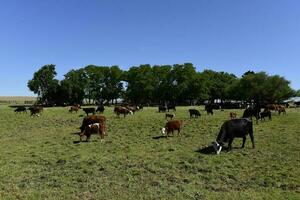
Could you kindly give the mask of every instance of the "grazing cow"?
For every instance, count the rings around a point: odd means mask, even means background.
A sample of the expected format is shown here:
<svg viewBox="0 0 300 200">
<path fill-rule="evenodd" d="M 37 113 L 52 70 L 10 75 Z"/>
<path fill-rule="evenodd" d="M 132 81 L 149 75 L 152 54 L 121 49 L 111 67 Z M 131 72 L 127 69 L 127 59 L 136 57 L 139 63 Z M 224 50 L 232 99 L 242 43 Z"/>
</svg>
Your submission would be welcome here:
<svg viewBox="0 0 300 200">
<path fill-rule="evenodd" d="M 267 104 L 265 107 L 265 109 L 277 111 L 278 109 L 278 105 L 274 104 Z"/>
<path fill-rule="evenodd" d="M 77 106 L 71 106 L 69 110 L 70 113 L 73 113 L 73 111 L 77 113 L 80 108 L 80 107 L 76 105 Z"/>
<path fill-rule="evenodd" d="M 196 118 L 200 117 L 201 115 L 199 111 L 195 109 L 189 109 L 190 118 L 192 118 L 194 116 Z"/>
<path fill-rule="evenodd" d="M 166 120 L 168 118 L 173 119 L 175 116 L 175 114 L 172 114 L 166 113 L 165 118 Z"/>
<path fill-rule="evenodd" d="M 131 114 L 132 116 L 133 112 L 131 110 L 127 110 L 129 109 L 122 107 L 118 106 L 114 108 L 114 112 L 116 113 L 119 118 L 121 113 L 122 114 L 124 115 L 124 119 L 126 115 Z"/>
<path fill-rule="evenodd" d="M 168 104 L 167 109 L 169 113 L 169 109 L 170 110 L 176 111 L 176 109 L 175 105 L 169 105 Z"/>
<path fill-rule="evenodd" d="M 207 112 L 207 114 L 209 114 L 213 115 L 213 106 L 211 104 L 207 104 L 206 106 L 205 104 L 205 109 Z"/>
<path fill-rule="evenodd" d="M 96 110 L 96 112 L 103 113 L 105 109 L 106 108 L 102 105 L 99 105 Z"/>
<path fill-rule="evenodd" d="M 230 112 L 230 119 L 236 119 L 237 115 L 235 112 Z"/>
<path fill-rule="evenodd" d="M 30 110 L 31 114 L 30 116 L 41 116 L 39 114 L 43 111 L 43 107 L 41 106 L 35 106 L 28 108 Z"/>
<path fill-rule="evenodd" d="M 125 108 L 130 111 L 132 111 L 132 112 L 134 115 L 137 110 L 138 112 L 138 107 L 136 106 L 126 106 Z"/>
<path fill-rule="evenodd" d="M 27 111 L 26 107 L 22 106 L 19 107 L 14 110 L 15 113 L 23 113 L 21 112 L 26 113 L 27 113 Z"/>
<path fill-rule="evenodd" d="M 100 139 L 101 137 L 101 142 L 102 142 L 104 138 L 106 126 L 105 128 L 105 122 L 102 123 L 94 123 L 86 126 L 83 132 L 80 133 L 80 141 L 82 141 L 83 136 L 86 136 L 86 141 L 88 142 L 90 138 L 92 133 L 99 133 Z"/>
<path fill-rule="evenodd" d="M 261 121 L 264 120 L 265 122 L 265 117 L 266 117 L 270 118 L 268 119 L 271 120 L 271 111 L 267 109 L 264 110 L 264 111 L 260 113 L 260 117 Z"/>
<path fill-rule="evenodd" d="M 86 114 L 88 117 L 89 113 L 93 113 L 91 114 L 95 115 L 96 109 L 91 107 L 87 108 L 83 108 L 83 110 Z"/>
<path fill-rule="evenodd" d="M 243 138 L 243 141 L 242 148 L 244 148 L 246 139 L 246 137 L 249 133 L 252 143 L 252 147 L 255 148 L 253 130 L 253 122 L 248 119 L 243 118 L 239 119 L 235 119 L 229 120 L 224 122 L 216 139 L 214 147 L 219 147 L 224 146 L 224 142 L 228 142 L 228 150 L 231 150 L 232 146 L 231 147 L 234 137 Z M 218 154 L 219 149 L 215 149 Z"/>
<path fill-rule="evenodd" d="M 277 110 L 279 115 L 282 113 L 285 115 L 286 115 L 286 111 L 284 106 L 278 106 Z"/>
<path fill-rule="evenodd" d="M 182 120 L 171 120 L 167 122 L 164 128 L 161 129 L 161 133 L 163 134 L 167 134 L 167 138 L 171 132 L 173 136 L 174 134 L 174 130 L 177 130 L 178 131 L 178 135 L 181 135 L 180 130 L 182 127 Z"/>
<path fill-rule="evenodd" d="M 82 134 L 86 127 L 89 125 L 97 123 L 101 124 L 105 124 L 106 122 L 106 117 L 102 115 L 89 115 L 91 116 L 87 116 L 83 119 L 81 127 L 80 126 L 81 134 Z M 106 130 L 105 133 L 106 135 Z"/>
<path fill-rule="evenodd" d="M 166 106 L 159 106 L 158 111 L 161 112 L 166 112 L 167 108 Z"/>
</svg>

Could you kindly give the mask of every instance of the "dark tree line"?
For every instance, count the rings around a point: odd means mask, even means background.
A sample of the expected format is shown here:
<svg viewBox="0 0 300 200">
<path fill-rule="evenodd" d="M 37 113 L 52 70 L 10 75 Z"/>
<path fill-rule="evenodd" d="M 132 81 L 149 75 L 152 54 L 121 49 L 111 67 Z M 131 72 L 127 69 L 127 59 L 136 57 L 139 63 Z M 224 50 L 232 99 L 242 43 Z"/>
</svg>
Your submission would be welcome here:
<svg viewBox="0 0 300 200">
<path fill-rule="evenodd" d="M 35 73 L 32 79 L 28 81 L 28 86 L 31 91 L 38 95 L 40 103 L 48 105 L 61 105 L 82 104 L 84 100 L 90 103 L 116 103 L 118 99 L 135 104 L 162 104 L 167 103 L 184 105 L 202 102 L 208 100 L 220 99 L 221 101 L 230 100 L 254 101 L 259 102 L 265 101 L 270 103 L 279 102 L 292 96 L 296 95 L 300 91 L 295 91 L 289 86 L 290 82 L 283 77 L 277 75 L 271 76 L 264 72 L 257 72 L 249 71 L 239 78 L 233 74 L 208 70 L 198 73 L 192 63 L 185 63 L 184 64 L 166 65 L 156 65 L 152 66 L 148 65 L 133 66 L 127 71 L 122 70 L 117 66 L 97 66 L 91 65 L 75 70 L 71 70 L 65 75 L 63 80 L 59 80 L 55 79 L 57 74 L 55 70 L 55 65 L 45 65 Z"/>
</svg>

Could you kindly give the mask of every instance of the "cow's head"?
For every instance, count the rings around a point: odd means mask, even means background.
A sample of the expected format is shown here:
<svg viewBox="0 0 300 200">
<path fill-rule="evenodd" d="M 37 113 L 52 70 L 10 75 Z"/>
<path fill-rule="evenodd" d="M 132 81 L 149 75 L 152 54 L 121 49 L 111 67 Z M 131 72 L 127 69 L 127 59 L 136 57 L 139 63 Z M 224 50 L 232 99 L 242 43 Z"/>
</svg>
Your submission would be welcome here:
<svg viewBox="0 0 300 200">
<path fill-rule="evenodd" d="M 213 141 L 215 142 L 212 142 L 213 147 L 217 155 L 218 154 L 221 152 L 222 148 L 222 147 L 217 141 Z"/>
<path fill-rule="evenodd" d="M 166 134 L 166 130 L 167 129 L 163 128 L 162 127 L 161 132 L 164 136 Z"/>
<path fill-rule="evenodd" d="M 131 115 L 133 115 L 133 111 L 130 110 L 129 113 Z"/>
</svg>

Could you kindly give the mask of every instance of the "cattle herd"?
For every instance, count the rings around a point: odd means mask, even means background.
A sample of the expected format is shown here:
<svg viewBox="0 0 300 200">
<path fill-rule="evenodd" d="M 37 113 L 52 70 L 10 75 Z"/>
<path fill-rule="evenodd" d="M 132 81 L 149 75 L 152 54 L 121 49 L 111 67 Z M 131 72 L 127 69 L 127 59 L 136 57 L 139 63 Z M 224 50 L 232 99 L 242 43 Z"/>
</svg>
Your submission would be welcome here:
<svg viewBox="0 0 300 200">
<path fill-rule="evenodd" d="M 228 150 L 231 150 L 234 137 L 243 138 L 242 148 L 244 148 L 247 134 L 250 136 L 253 148 L 255 147 L 253 129 L 252 119 L 255 118 L 257 124 L 259 120 L 265 120 L 265 118 L 272 119 L 272 111 L 278 112 L 278 115 L 287 113 L 283 105 L 273 104 L 262 105 L 256 104 L 249 104 L 243 113 L 242 118 L 237 118 L 237 114 L 234 112 L 229 112 L 229 119 L 224 122 L 221 127 L 216 139 L 212 144 L 212 146 L 218 155 L 225 143 L 228 143 Z M 84 118 L 80 127 L 80 142 L 85 138 L 85 141 L 89 141 L 92 133 L 98 133 L 102 141 L 107 134 L 106 125 L 106 118 L 103 114 L 106 108 L 101 104 L 97 108 L 93 107 L 87 107 L 83 108 L 79 105 L 74 105 L 69 107 L 69 113 L 77 112 L 81 109 L 85 112 L 86 116 Z M 158 107 L 158 113 L 165 112 L 165 119 L 168 120 L 163 128 L 161 128 L 161 133 L 167 137 L 171 134 L 174 135 L 174 131 L 177 131 L 178 135 L 181 135 L 181 130 L 184 124 L 183 120 L 175 119 L 176 105 L 162 105 Z M 136 106 L 134 105 L 124 104 L 119 106 L 115 106 L 113 110 L 117 117 L 123 116 L 124 118 L 128 115 L 132 115 L 138 111 L 143 109 L 143 105 Z M 43 106 L 35 105 L 28 108 L 24 106 L 17 107 L 14 111 L 16 113 L 26 113 L 29 109 L 31 117 L 40 116 L 43 111 Z M 195 109 L 188 109 L 189 117 L 192 118 L 200 118 L 201 114 L 199 110 Z M 213 109 L 220 109 L 220 107 L 210 104 L 205 105 L 205 110 L 209 116 L 209 114 L 214 115 Z M 170 109 L 174 113 L 169 113 Z"/>
</svg>

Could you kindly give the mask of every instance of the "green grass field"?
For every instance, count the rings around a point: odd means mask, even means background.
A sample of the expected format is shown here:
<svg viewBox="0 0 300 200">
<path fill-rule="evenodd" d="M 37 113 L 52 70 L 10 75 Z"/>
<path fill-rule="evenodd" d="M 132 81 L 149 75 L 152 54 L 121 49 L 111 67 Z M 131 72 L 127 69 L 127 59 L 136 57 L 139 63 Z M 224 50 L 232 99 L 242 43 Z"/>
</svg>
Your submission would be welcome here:
<svg viewBox="0 0 300 200">
<path fill-rule="evenodd" d="M 215 116 L 207 116 L 201 107 L 202 118 L 198 119 L 189 119 L 188 112 L 188 107 L 177 107 L 176 118 L 185 121 L 181 137 L 176 135 L 168 138 L 161 137 L 160 129 L 165 123 L 164 114 L 157 112 L 157 108 L 146 108 L 132 116 L 124 118 L 117 118 L 113 113 L 111 108 L 107 108 L 104 114 L 107 118 L 108 135 L 102 144 L 98 135 L 92 135 L 90 142 L 79 143 L 78 128 L 81 124 L 84 112 L 70 114 L 67 108 L 46 108 L 41 117 L 30 118 L 28 114 L 15 114 L 12 108 L 2 105 L 0 109 L 1 142 L 0 149 L 0 199 L 252 199 L 300 199 L 300 110 L 288 108 L 286 116 L 273 115 L 273 120 L 253 125 L 256 144 L 256 149 L 252 149 L 250 138 L 247 138 L 245 149 L 240 149 L 243 140 L 239 138 L 234 140 L 232 152 L 222 151 L 219 156 L 205 151 L 210 144 L 214 140 L 222 123 L 229 118 L 229 111 L 215 111 Z M 239 117 L 243 110 L 236 110 Z"/>
</svg>

